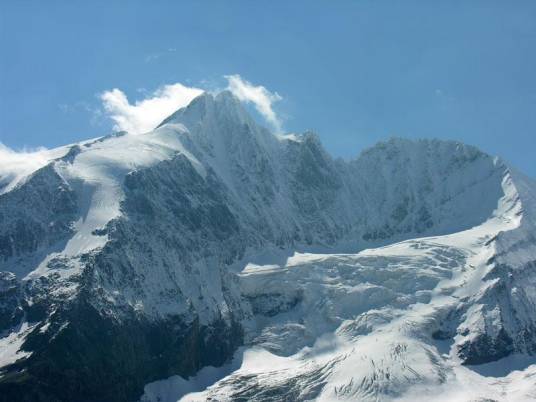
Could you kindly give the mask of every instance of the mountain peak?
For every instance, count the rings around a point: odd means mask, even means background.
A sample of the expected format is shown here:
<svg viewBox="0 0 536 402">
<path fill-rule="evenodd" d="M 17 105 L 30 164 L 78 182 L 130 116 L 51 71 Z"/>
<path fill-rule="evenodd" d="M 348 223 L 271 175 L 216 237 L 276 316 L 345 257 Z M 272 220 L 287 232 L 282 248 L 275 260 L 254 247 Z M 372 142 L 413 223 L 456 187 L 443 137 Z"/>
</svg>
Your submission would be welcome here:
<svg viewBox="0 0 536 402">
<path fill-rule="evenodd" d="M 240 104 L 240 103 L 239 99 L 230 91 L 228 90 L 224 90 L 220 92 L 214 97 L 216 101 L 217 101 Z"/>
<path fill-rule="evenodd" d="M 230 91 L 224 90 L 217 94 L 213 94 L 209 92 L 204 92 L 195 98 L 185 107 L 179 109 L 161 122 L 157 127 L 160 127 L 166 124 L 178 123 L 183 124 L 187 127 L 190 127 L 210 116 L 214 118 L 219 118 L 223 117 L 241 120 L 251 120 L 238 98 L 233 95 Z"/>
</svg>

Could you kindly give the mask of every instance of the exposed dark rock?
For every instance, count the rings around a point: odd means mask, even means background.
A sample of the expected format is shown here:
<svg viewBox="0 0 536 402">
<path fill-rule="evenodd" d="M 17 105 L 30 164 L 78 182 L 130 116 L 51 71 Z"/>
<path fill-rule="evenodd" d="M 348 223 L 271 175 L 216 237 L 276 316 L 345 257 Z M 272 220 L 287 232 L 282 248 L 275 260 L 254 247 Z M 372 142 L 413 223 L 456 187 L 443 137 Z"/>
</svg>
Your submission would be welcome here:
<svg viewBox="0 0 536 402">
<path fill-rule="evenodd" d="M 458 353 L 464 364 L 471 365 L 481 364 L 491 362 L 510 355 L 514 350 L 514 346 L 512 340 L 504 329 L 501 329 L 496 337 L 492 337 L 485 333 L 477 335 L 475 339 L 466 342 L 459 346 Z"/>
<path fill-rule="evenodd" d="M 27 181 L 8 193 L 0 195 L 0 264 L 9 259 L 25 253 L 32 253 L 41 248 L 49 246 L 67 237 L 72 232 L 71 223 L 76 220 L 78 211 L 76 194 L 69 186 L 56 172 L 51 164 L 36 171 Z"/>
<path fill-rule="evenodd" d="M 179 317 L 158 321 L 131 319 L 118 322 L 101 314 L 87 302 L 81 300 L 53 317 L 53 322 L 44 334 L 37 329 L 28 336 L 24 348 L 34 352 L 29 358 L 9 366 L 0 380 L 0 401 L 85 401 L 89 402 L 124 401 L 134 401 L 140 397 L 144 386 L 147 382 L 177 374 L 188 377 L 205 365 L 222 365 L 242 341 L 241 329 L 235 322 L 230 325 L 222 321 L 213 322 L 210 327 L 203 326 L 196 321 L 186 325 Z"/>
</svg>

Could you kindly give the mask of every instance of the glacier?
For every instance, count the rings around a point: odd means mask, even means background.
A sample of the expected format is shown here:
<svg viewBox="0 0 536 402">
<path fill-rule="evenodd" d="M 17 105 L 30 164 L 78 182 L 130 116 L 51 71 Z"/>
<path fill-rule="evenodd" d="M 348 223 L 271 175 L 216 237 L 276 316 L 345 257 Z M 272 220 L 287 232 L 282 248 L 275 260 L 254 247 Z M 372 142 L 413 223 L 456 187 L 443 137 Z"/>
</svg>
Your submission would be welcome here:
<svg viewBox="0 0 536 402">
<path fill-rule="evenodd" d="M 27 165 L 0 170 L 0 400 L 159 401 L 413 400 L 442 401 L 473 400 L 523 401 L 536 399 L 536 183 L 497 158 L 455 141 L 393 139 L 377 144 L 350 161 L 331 158 L 314 133 L 275 135 L 255 122 L 231 93 L 225 91 L 215 95 L 204 93 L 149 132 L 141 134 L 121 132 L 48 151 Z"/>
</svg>

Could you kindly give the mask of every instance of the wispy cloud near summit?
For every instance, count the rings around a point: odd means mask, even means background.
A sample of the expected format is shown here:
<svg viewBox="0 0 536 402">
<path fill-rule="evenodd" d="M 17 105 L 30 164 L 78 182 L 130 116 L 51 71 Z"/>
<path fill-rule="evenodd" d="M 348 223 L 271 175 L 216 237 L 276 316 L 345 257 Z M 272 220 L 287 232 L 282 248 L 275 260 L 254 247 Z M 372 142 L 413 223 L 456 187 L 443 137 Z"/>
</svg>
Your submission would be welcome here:
<svg viewBox="0 0 536 402">
<path fill-rule="evenodd" d="M 118 130 L 126 131 L 130 133 L 137 134 L 149 131 L 155 128 L 163 119 L 171 114 L 178 109 L 187 105 L 204 91 L 198 88 L 185 86 L 179 83 L 170 85 L 166 85 L 158 89 L 149 97 L 143 100 L 131 104 L 124 92 L 116 88 L 110 91 L 106 91 L 100 96 L 103 103 L 104 110 L 115 123 L 114 128 Z"/>
<path fill-rule="evenodd" d="M 233 93 L 237 98 L 243 102 L 249 103 L 249 102 L 253 103 L 256 109 L 273 127 L 277 132 L 281 132 L 282 126 L 281 122 L 277 115 L 274 111 L 272 105 L 276 102 L 281 100 L 283 98 L 276 92 L 271 92 L 262 85 L 255 86 L 237 74 L 224 76 L 228 81 L 228 85 L 227 89 Z"/>
<path fill-rule="evenodd" d="M 193 99 L 201 94 L 205 90 L 195 87 L 190 87 L 179 83 L 165 85 L 159 88 L 144 99 L 131 103 L 124 92 L 117 88 L 104 92 L 100 96 L 105 114 L 114 121 L 114 129 L 138 134 L 152 130 L 163 120 L 178 109 L 187 106 Z M 271 92 L 262 85 L 255 86 L 237 74 L 224 76 L 228 84 L 226 89 L 233 93 L 241 102 L 253 104 L 261 116 L 272 126 L 275 131 L 280 132 L 282 128 L 282 123 L 273 109 L 273 104 L 283 98 L 275 92 Z"/>
</svg>

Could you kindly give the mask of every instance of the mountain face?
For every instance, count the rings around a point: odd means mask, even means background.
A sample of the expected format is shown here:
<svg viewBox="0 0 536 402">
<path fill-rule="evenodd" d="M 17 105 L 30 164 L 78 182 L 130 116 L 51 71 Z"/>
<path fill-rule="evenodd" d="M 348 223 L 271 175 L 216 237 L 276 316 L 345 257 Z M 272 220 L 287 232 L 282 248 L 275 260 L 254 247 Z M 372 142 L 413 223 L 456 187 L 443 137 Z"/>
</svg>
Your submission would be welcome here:
<svg viewBox="0 0 536 402">
<path fill-rule="evenodd" d="M 315 134 L 276 136 L 255 123 L 232 95 L 224 91 L 215 97 L 205 93 L 172 115 L 153 131 L 139 135 L 120 133 L 51 151 L 49 163 L 18 180 L 0 175 L 0 401 L 108 401 L 245 400 L 415 400 L 417 395 L 448 393 L 453 401 L 458 397 L 528 400 L 536 394 L 529 377 L 536 374 L 536 365 L 494 381 L 482 373 L 491 367 L 498 372 L 505 362 L 529 361 L 536 351 L 536 184 L 498 160 L 470 146 L 448 141 L 393 139 L 370 148 L 353 161 L 335 160 L 326 153 Z"/>
</svg>

